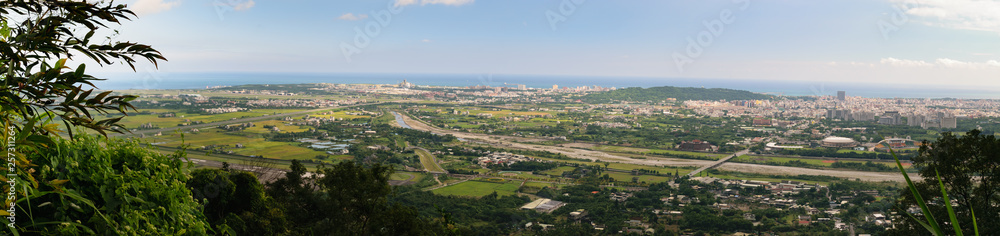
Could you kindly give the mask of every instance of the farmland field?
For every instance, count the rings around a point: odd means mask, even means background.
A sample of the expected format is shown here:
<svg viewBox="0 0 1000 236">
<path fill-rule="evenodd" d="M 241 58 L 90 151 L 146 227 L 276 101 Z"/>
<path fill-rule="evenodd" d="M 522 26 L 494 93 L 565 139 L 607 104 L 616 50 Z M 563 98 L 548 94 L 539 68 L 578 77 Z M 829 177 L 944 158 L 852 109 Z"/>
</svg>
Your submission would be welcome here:
<svg viewBox="0 0 1000 236">
<path fill-rule="evenodd" d="M 436 162 L 435 164 L 435 159 L 432 154 L 422 149 L 415 149 L 415 151 L 420 157 L 420 161 L 426 170 L 430 171 L 435 172 L 445 172 Z"/>
<path fill-rule="evenodd" d="M 436 194 L 443 195 L 456 196 L 481 197 L 496 192 L 500 195 L 514 195 L 519 186 L 520 182 L 514 182 L 498 183 L 472 180 L 434 190 L 432 192 Z"/>
<path fill-rule="evenodd" d="M 180 111 L 168 109 L 139 109 L 139 111 L 147 111 L 157 113 L 163 113 L 172 112 L 176 115 L 173 117 L 159 117 L 159 114 L 153 114 L 139 115 L 132 113 L 128 116 L 122 119 L 121 124 L 128 128 L 137 128 L 139 125 L 149 123 L 160 128 L 176 127 L 178 124 L 201 121 L 207 123 L 223 121 L 229 120 L 233 118 L 252 117 L 256 117 L 275 114 L 303 111 L 305 109 L 259 109 L 251 111 L 234 112 L 219 114 L 202 114 L 188 113 Z"/>
<path fill-rule="evenodd" d="M 618 181 L 627 181 L 625 182 L 631 181 L 633 177 L 639 177 L 639 182 L 654 183 L 665 182 L 670 180 L 670 177 L 660 176 L 645 175 L 635 176 L 627 173 L 615 172 L 604 172 L 611 177 Z"/>
<path fill-rule="evenodd" d="M 218 146 L 227 145 L 234 148 L 226 150 L 231 150 L 240 155 L 252 155 L 263 156 L 267 158 L 288 160 L 293 159 L 312 159 L 318 155 L 326 155 L 325 151 L 318 151 L 305 147 L 301 147 L 292 143 L 267 141 L 263 138 L 257 137 L 249 137 L 216 132 L 221 130 L 213 128 L 204 130 L 197 134 L 188 134 L 184 135 L 183 144 L 191 145 L 192 148 L 199 148 L 203 146 L 216 145 Z M 180 135 L 176 134 L 163 134 L 165 135 L 146 139 L 147 141 L 160 145 L 174 147 L 178 146 L 182 144 Z M 246 148 L 235 148 L 235 144 L 242 144 Z"/>
</svg>

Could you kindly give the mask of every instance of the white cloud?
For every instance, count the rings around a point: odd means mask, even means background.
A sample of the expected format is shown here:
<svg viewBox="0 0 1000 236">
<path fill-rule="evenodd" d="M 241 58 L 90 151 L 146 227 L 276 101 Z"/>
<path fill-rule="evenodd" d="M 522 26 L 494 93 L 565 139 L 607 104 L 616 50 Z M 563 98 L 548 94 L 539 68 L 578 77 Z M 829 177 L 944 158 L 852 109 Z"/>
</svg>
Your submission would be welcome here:
<svg viewBox="0 0 1000 236">
<path fill-rule="evenodd" d="M 420 5 L 435 4 L 454 6 L 459 6 L 475 2 L 472 0 L 420 0 Z M 418 3 L 418 0 L 398 0 L 395 2 L 395 6 L 404 6 L 416 4 Z"/>
<path fill-rule="evenodd" d="M 168 10 L 182 3 L 179 0 L 170 2 L 164 2 L 164 0 L 138 0 L 129 6 L 129 9 L 136 13 L 138 15 L 143 15 L 152 14 Z"/>
<path fill-rule="evenodd" d="M 890 57 L 888 58 L 884 58 L 880 60 L 880 63 L 883 64 L 895 66 L 910 67 L 923 67 L 932 66 L 932 64 L 922 61 L 912 60 L 898 59 Z"/>
<path fill-rule="evenodd" d="M 353 21 L 362 20 L 368 18 L 368 15 L 366 14 L 360 14 L 356 15 L 352 13 L 347 13 L 342 15 L 337 19 L 344 20 Z"/>
<path fill-rule="evenodd" d="M 395 6 L 405 6 L 415 4 L 417 3 L 417 0 L 398 0 L 395 2 Z"/>
<path fill-rule="evenodd" d="M 926 24 L 951 28 L 1000 32 L 1000 1 L 995 0 L 890 0 L 907 14 L 916 17 L 916 19 Z"/>
<path fill-rule="evenodd" d="M 427 43 L 431 42 L 431 40 L 427 39 L 423 39 L 422 42 Z"/>
<path fill-rule="evenodd" d="M 970 69 L 1000 68 L 1000 61 L 995 60 L 991 60 L 984 62 L 968 62 L 945 58 L 939 58 L 932 62 L 928 62 L 920 60 L 913 60 L 899 59 L 890 57 L 888 58 L 884 58 L 880 60 L 880 64 L 901 67 L 925 67 L 932 68 L 930 67 L 945 68 Z"/>
<path fill-rule="evenodd" d="M 255 2 L 252 0 L 246 0 L 248 1 L 244 1 L 234 4 L 231 3 L 234 1 L 227 1 L 232 5 L 233 9 L 237 11 L 241 11 L 249 9 L 255 6 Z"/>
</svg>

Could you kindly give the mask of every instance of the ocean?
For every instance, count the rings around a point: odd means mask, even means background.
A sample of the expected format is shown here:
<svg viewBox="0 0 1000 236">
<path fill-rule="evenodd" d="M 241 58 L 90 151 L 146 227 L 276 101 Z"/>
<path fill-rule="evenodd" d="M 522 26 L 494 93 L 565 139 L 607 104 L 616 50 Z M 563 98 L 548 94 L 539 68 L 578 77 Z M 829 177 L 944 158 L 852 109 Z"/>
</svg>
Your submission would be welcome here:
<svg viewBox="0 0 1000 236">
<path fill-rule="evenodd" d="M 248 84 L 298 84 L 302 83 L 373 84 L 397 84 L 404 80 L 417 85 L 450 86 L 468 86 L 479 85 L 515 87 L 519 83 L 534 88 L 550 88 L 554 85 L 565 87 L 594 86 L 623 88 L 628 87 L 651 87 L 662 86 L 724 88 L 788 96 L 835 96 L 838 91 L 846 91 L 848 96 L 887 98 L 950 98 L 973 99 L 1000 99 L 1000 88 L 942 88 L 938 86 L 929 86 L 864 83 L 756 80 L 742 79 L 665 78 L 625 77 L 547 76 L 491 74 L 371 74 L 349 73 L 330 74 L 308 73 L 169 73 L 161 72 L 145 73 L 141 72 L 129 74 L 99 74 L 95 76 L 109 79 L 95 83 L 99 89 L 110 90 L 137 89 L 201 89 L 214 86 L 230 86 Z"/>
</svg>

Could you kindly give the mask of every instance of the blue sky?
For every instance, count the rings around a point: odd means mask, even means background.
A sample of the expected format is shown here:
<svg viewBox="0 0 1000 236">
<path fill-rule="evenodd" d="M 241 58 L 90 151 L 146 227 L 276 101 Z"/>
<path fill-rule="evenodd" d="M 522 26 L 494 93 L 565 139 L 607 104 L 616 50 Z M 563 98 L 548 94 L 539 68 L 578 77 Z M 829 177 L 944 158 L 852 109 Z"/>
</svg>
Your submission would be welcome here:
<svg viewBox="0 0 1000 236">
<path fill-rule="evenodd" d="M 171 61 L 161 64 L 158 72 L 141 67 L 140 73 L 208 72 L 410 73 L 570 75 L 640 77 L 873 82 L 962 87 L 1000 87 L 1000 1 L 946 0 L 838 0 L 834 1 L 764 0 L 706 1 L 490 0 L 350 0 L 328 1 L 287 0 L 124 0 L 140 17 L 117 28 L 122 32 L 116 39 L 152 44 Z M 102 72 L 124 71 L 126 67 L 113 66 L 97 69 Z"/>
</svg>

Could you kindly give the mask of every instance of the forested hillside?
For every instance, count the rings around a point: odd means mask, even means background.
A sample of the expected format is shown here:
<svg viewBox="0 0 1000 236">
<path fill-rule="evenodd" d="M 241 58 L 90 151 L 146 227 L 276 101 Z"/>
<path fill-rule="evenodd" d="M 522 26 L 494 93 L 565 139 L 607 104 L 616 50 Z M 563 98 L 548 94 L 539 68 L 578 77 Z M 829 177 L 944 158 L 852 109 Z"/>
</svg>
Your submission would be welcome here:
<svg viewBox="0 0 1000 236">
<path fill-rule="evenodd" d="M 760 94 L 742 90 L 738 90 L 718 88 L 712 88 L 708 89 L 704 88 L 663 86 L 663 87 L 642 88 L 638 87 L 631 87 L 602 93 L 592 94 L 583 97 L 583 101 L 594 103 L 617 101 L 662 101 L 671 98 L 679 100 L 764 100 L 774 98 L 770 95 Z"/>
</svg>

